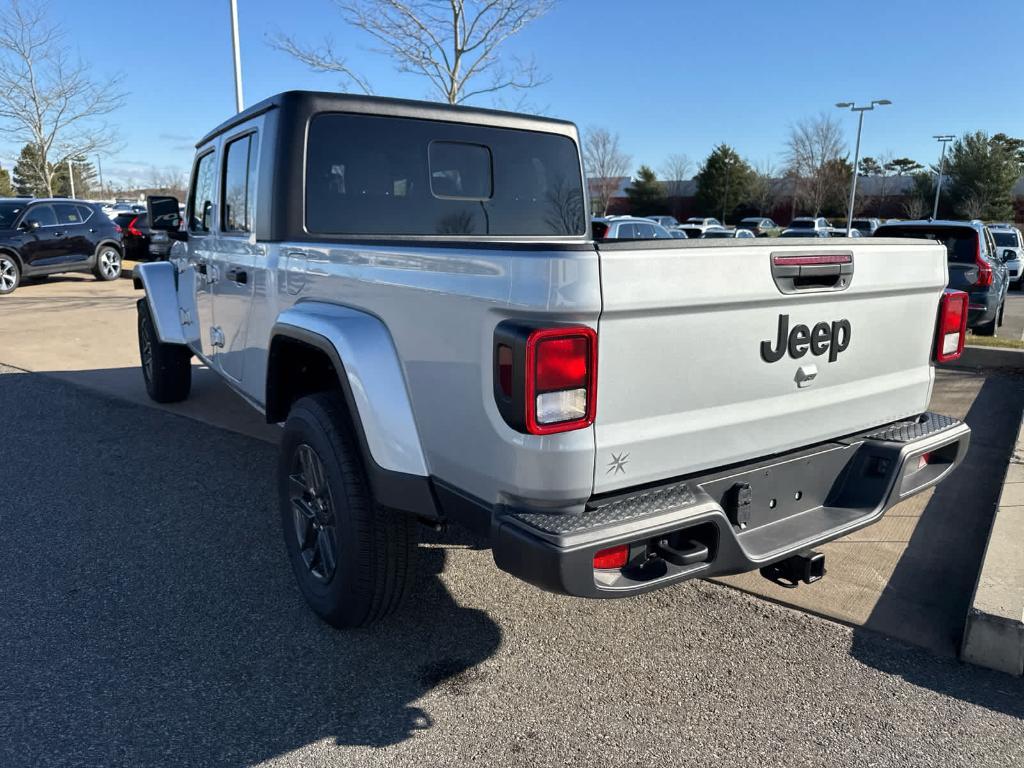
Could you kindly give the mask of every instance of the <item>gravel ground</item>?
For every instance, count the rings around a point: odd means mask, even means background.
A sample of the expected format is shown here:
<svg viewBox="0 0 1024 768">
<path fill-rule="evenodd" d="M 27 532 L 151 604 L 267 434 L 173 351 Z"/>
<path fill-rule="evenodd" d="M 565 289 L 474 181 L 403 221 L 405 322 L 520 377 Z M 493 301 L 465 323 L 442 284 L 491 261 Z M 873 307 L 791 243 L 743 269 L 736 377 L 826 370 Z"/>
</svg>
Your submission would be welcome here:
<svg viewBox="0 0 1024 768">
<path fill-rule="evenodd" d="M 1024 682 L 933 657 L 866 631 L 856 631 L 701 581 L 625 601 L 584 602 L 543 593 L 496 570 L 486 549 L 455 531 L 420 547 L 421 586 L 403 615 L 367 632 L 339 633 L 318 622 L 304 607 L 289 572 L 272 498 L 272 446 L 163 412 L 104 398 L 50 378 L 0 370 L 0 479 L 0 765 L 419 766 L 679 765 L 1004 766 L 1024 764 Z"/>
</svg>

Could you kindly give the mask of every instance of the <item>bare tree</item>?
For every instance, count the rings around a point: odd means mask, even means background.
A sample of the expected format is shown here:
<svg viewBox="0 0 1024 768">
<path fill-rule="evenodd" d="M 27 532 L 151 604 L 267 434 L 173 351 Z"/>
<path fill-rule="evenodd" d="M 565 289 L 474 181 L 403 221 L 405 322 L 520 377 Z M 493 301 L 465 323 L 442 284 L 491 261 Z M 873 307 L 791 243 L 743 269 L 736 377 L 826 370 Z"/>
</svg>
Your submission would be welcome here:
<svg viewBox="0 0 1024 768">
<path fill-rule="evenodd" d="M 387 55 L 396 63 L 398 71 L 426 78 L 436 96 L 451 104 L 460 104 L 478 96 L 510 90 L 523 92 L 547 81 L 538 73 L 535 62 L 500 56 L 499 49 L 506 41 L 549 10 L 556 0 L 332 0 L 345 21 L 369 34 L 379 46 L 375 51 Z M 284 34 L 278 34 L 271 39 L 271 46 L 291 55 L 316 71 L 338 73 L 365 92 L 371 92 L 370 83 L 352 68 L 344 57 L 338 55 L 330 38 L 319 46 L 309 47 Z"/>
<path fill-rule="evenodd" d="M 604 128 L 592 127 L 583 132 L 582 151 L 584 165 L 591 191 L 592 203 L 596 211 L 603 215 L 607 213 L 610 198 L 617 188 L 622 177 L 627 175 L 632 158 L 623 152 L 620 147 L 618 134 L 614 134 Z"/>
<path fill-rule="evenodd" d="M 842 184 L 842 175 L 834 172 L 838 162 L 847 150 L 839 122 L 823 112 L 819 117 L 802 120 L 791 128 L 785 151 L 787 170 L 798 180 L 796 197 L 806 207 L 809 214 L 818 215 L 827 201 L 839 192 L 837 185 Z"/>
<path fill-rule="evenodd" d="M 668 156 L 660 169 L 666 194 L 670 197 L 681 197 L 685 188 L 684 182 L 693 169 L 693 164 L 686 154 L 675 153 Z"/>
<path fill-rule="evenodd" d="M 778 171 L 769 159 L 754 166 L 755 173 L 750 186 L 750 201 L 758 210 L 759 216 L 770 216 L 782 190 L 779 181 L 775 178 Z"/>
<path fill-rule="evenodd" d="M 928 209 L 927 203 L 917 194 L 907 195 L 902 204 L 902 209 L 905 216 L 909 219 L 915 220 L 923 218 Z"/>
<path fill-rule="evenodd" d="M 12 142 L 27 143 L 34 147 L 35 172 L 45 181 L 47 194 L 54 194 L 54 177 L 69 159 L 90 155 L 110 148 L 115 140 L 114 132 L 101 120 L 124 104 L 118 76 L 101 82 L 92 79 L 88 65 L 70 58 L 63 30 L 49 21 L 45 4 L 22 0 L 9 0 L 7 8 L 0 16 L 0 121 L 7 129 L 5 138 Z"/>
</svg>

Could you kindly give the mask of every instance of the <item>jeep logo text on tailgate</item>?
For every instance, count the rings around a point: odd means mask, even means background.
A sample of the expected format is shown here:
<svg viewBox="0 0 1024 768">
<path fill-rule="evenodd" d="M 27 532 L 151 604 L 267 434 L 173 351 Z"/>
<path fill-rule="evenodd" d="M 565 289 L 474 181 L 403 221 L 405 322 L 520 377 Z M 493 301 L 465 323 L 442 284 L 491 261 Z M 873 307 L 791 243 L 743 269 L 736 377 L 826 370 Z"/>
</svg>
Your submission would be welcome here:
<svg viewBox="0 0 1024 768">
<path fill-rule="evenodd" d="M 770 340 L 761 341 L 760 353 L 763 360 L 769 363 L 777 362 L 788 352 L 789 356 L 795 359 L 802 358 L 809 350 L 813 356 L 820 356 L 828 352 L 828 362 L 834 362 L 840 353 L 849 347 L 851 336 L 851 323 L 845 319 L 818 323 L 811 329 L 801 323 L 789 330 L 789 315 L 780 315 L 774 349 Z"/>
</svg>

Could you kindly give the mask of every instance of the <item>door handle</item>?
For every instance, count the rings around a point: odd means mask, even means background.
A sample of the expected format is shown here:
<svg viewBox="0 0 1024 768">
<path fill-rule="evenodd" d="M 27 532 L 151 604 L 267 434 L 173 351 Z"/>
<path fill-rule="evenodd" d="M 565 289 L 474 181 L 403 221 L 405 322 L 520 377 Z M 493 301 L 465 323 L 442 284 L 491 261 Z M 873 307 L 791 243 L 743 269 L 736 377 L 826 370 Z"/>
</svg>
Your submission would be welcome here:
<svg viewBox="0 0 1024 768">
<path fill-rule="evenodd" d="M 66 234 L 62 232 L 53 232 L 52 235 L 56 238 L 58 237 L 62 237 Z"/>
<path fill-rule="evenodd" d="M 241 270 L 234 268 L 230 268 L 227 273 L 227 279 L 239 284 L 247 284 L 247 271 Z"/>
</svg>

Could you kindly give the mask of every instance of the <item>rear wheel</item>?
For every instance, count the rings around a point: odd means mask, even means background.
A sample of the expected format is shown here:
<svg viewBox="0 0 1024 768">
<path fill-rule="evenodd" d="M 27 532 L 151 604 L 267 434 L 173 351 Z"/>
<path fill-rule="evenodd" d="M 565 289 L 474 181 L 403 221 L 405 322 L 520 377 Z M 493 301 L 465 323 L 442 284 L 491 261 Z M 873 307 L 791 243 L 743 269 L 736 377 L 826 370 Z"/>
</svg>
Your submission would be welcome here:
<svg viewBox="0 0 1024 768">
<path fill-rule="evenodd" d="M 0 254 L 0 295 L 5 295 L 13 292 L 20 285 L 21 275 L 19 265 L 13 257 L 5 254 Z"/>
<path fill-rule="evenodd" d="M 302 398 L 293 405 L 286 422 L 279 457 L 279 506 L 286 547 L 301 592 L 312 610 L 329 624 L 343 629 L 371 625 L 394 612 L 404 600 L 415 578 L 416 522 L 410 515 L 376 506 L 348 425 L 347 413 L 340 392 L 326 392 Z"/>
<path fill-rule="evenodd" d="M 147 393 L 152 400 L 159 403 L 169 403 L 182 401 L 189 396 L 191 381 L 191 350 L 183 345 L 162 343 L 157 335 L 147 300 L 142 298 L 137 304 L 138 316 L 138 334 L 141 365 Z"/>
<path fill-rule="evenodd" d="M 105 281 L 109 281 L 120 277 L 122 266 L 122 257 L 120 252 L 115 246 L 109 245 L 104 245 L 97 251 L 96 258 L 96 263 L 93 269 L 93 274 L 98 280 Z"/>
</svg>

